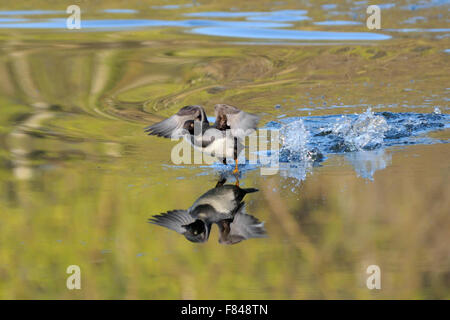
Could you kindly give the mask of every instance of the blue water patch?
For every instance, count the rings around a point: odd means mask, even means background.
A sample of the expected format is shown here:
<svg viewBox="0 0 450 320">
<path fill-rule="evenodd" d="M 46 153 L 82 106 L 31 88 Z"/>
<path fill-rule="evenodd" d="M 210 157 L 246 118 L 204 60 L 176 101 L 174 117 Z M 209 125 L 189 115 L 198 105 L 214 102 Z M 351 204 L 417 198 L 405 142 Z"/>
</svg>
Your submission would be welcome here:
<svg viewBox="0 0 450 320">
<path fill-rule="evenodd" d="M 265 14 L 267 12 L 225 12 L 219 11 L 217 12 L 202 12 L 186 13 L 183 15 L 188 16 L 195 17 L 216 18 L 238 18 L 254 16 L 261 15 Z"/>
<path fill-rule="evenodd" d="M 180 20 L 176 21 L 162 20 L 130 19 L 117 19 L 91 20 L 83 19 L 81 22 L 81 32 L 83 29 L 92 30 L 124 30 L 154 27 L 175 27 L 194 28 L 192 32 L 198 34 L 227 37 L 249 38 L 254 39 L 309 40 L 383 40 L 392 38 L 388 35 L 370 32 L 336 32 L 314 31 L 290 30 L 278 30 L 273 28 L 291 27 L 290 23 L 262 21 L 231 21 L 209 20 Z M 66 31 L 66 24 L 67 20 L 64 18 L 52 18 L 50 19 L 16 20 L 6 20 L 0 23 L 0 29 L 61 29 L 61 31 Z"/>
<path fill-rule="evenodd" d="M 218 18 L 241 18 L 262 19 L 264 20 L 269 19 L 269 21 L 271 17 L 290 17 L 292 18 L 301 16 L 305 16 L 308 12 L 305 10 L 277 10 L 279 11 L 257 12 L 228 12 L 224 11 L 212 12 L 202 12 L 186 13 L 185 16 L 199 17 Z"/>
<path fill-rule="evenodd" d="M 291 30 L 286 30 L 268 29 L 262 28 L 258 29 L 242 28 L 231 28 L 209 27 L 204 28 L 197 28 L 192 30 L 193 33 L 214 36 L 261 39 L 272 39 L 295 40 L 323 40 L 330 41 L 337 40 L 335 41 L 348 40 L 386 40 L 391 38 L 391 36 L 378 33 L 360 32 L 337 32 L 315 31 Z"/>
<path fill-rule="evenodd" d="M 28 19 L 22 18 L 1 18 L 0 16 L 0 23 L 18 22 L 28 21 L 26 20 Z"/>
<path fill-rule="evenodd" d="M 106 9 L 102 11 L 106 13 L 111 13 L 128 14 L 133 14 L 138 12 L 137 10 L 131 9 Z"/>
<path fill-rule="evenodd" d="M 262 22 L 238 21 L 197 20 L 181 20 L 177 21 L 159 20 L 131 19 L 123 19 L 87 20 L 85 19 L 81 21 L 81 30 L 86 29 L 98 29 L 117 30 L 132 29 L 150 27 L 184 27 L 188 28 L 197 27 L 217 27 L 238 28 L 242 27 L 251 28 L 275 28 L 292 26 L 289 24 L 284 23 Z M 26 23 L 4 23 L 0 24 L 0 28 L 9 29 L 66 29 L 66 19 L 60 18 L 54 18 L 56 19 L 51 19 L 27 21 Z"/>
<path fill-rule="evenodd" d="M 333 21 L 322 21 L 314 22 L 314 24 L 319 25 L 332 26 L 336 26 L 353 25 L 361 25 L 362 23 L 358 21 L 351 21 L 339 20 L 335 20 Z"/>
<path fill-rule="evenodd" d="M 183 21 L 172 21 L 172 26 L 187 27 L 216 27 L 237 28 L 235 29 L 242 28 L 279 28 L 293 26 L 287 23 L 267 22 L 261 22 L 239 21 L 231 21 L 209 20 L 185 20 Z"/>
</svg>

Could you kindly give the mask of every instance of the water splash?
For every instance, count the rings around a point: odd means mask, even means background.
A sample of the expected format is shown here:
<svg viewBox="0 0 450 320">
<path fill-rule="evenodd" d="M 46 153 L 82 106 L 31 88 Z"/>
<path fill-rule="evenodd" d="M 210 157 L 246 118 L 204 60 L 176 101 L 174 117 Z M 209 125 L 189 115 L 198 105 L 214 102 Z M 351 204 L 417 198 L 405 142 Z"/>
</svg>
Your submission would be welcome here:
<svg viewBox="0 0 450 320">
<path fill-rule="evenodd" d="M 296 187 L 301 181 L 306 179 L 308 173 L 311 172 L 313 165 L 313 158 L 308 146 L 309 136 L 309 132 L 306 128 L 302 119 L 295 119 L 295 120 L 282 126 L 280 130 L 280 136 L 282 144 L 279 154 L 279 163 L 280 161 L 279 171 L 281 176 L 287 178 L 292 178 Z"/>
<path fill-rule="evenodd" d="M 327 129 L 326 131 L 330 131 L 339 138 L 336 147 L 336 151 L 349 151 L 372 150 L 383 144 L 385 134 L 389 129 L 389 125 L 384 117 L 376 115 L 372 112 L 370 107 L 366 112 L 360 115 L 355 120 L 347 116 L 342 116 L 342 118 L 338 119 L 331 129 Z"/>
<path fill-rule="evenodd" d="M 295 119 L 295 121 L 289 123 L 283 126 L 280 131 L 280 135 L 282 144 L 282 147 L 280 151 L 280 157 L 283 161 L 281 162 L 287 162 L 302 161 L 307 160 L 307 153 L 308 149 L 307 144 L 309 136 L 309 132 L 306 128 L 302 119 Z"/>
<path fill-rule="evenodd" d="M 441 115 L 442 113 L 439 107 L 435 107 L 433 113 L 437 115 Z"/>
<path fill-rule="evenodd" d="M 282 144 L 279 154 L 280 168 L 280 176 L 294 178 L 299 182 L 304 180 L 313 167 L 319 164 L 330 154 L 343 154 L 353 167 L 358 176 L 372 181 L 375 172 L 386 168 L 391 162 L 391 155 L 385 152 L 385 147 L 419 144 L 446 143 L 450 141 L 430 137 L 426 133 L 450 127 L 450 115 L 441 113 L 438 106 L 432 113 L 399 113 L 385 112 L 375 113 L 369 108 L 363 114 L 316 116 L 283 118 L 267 123 L 265 128 L 271 130 L 279 130 Z"/>
</svg>

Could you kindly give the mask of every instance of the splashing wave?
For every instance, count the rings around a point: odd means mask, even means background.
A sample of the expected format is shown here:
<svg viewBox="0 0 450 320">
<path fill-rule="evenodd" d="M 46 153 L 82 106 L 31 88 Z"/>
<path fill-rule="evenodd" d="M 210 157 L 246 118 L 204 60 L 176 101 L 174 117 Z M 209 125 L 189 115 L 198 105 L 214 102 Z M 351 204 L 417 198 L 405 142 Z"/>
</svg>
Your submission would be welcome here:
<svg viewBox="0 0 450 320">
<path fill-rule="evenodd" d="M 372 180 L 375 171 L 383 169 L 390 163 L 390 156 L 384 153 L 384 147 L 417 144 L 448 143 L 449 141 L 430 137 L 426 133 L 450 127 L 450 115 L 441 113 L 440 109 L 436 108 L 434 112 L 426 114 L 418 113 L 399 113 L 385 112 L 375 113 L 369 108 L 364 113 L 357 115 L 335 115 L 283 118 L 279 122 L 273 121 L 266 124 L 265 129 L 279 130 L 282 144 L 279 152 L 280 172 L 282 176 L 293 178 L 299 182 L 305 179 L 308 172 L 325 158 L 327 154 L 345 154 L 345 158 L 352 164 L 359 176 Z"/>
</svg>

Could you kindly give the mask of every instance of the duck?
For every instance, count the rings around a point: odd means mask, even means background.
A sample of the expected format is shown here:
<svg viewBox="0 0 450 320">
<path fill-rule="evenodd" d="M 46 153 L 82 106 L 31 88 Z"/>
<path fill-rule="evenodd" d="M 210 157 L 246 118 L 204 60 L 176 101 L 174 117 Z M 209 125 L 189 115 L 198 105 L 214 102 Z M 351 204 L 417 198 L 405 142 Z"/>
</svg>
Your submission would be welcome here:
<svg viewBox="0 0 450 320">
<path fill-rule="evenodd" d="M 259 221 L 256 217 L 246 213 L 245 208 L 245 202 L 241 202 L 236 209 L 233 219 L 225 219 L 218 222 L 217 224 L 219 228 L 219 243 L 228 245 L 235 244 L 247 239 L 254 238 L 261 238 L 266 237 L 266 232 L 264 226 L 264 222 Z"/>
<path fill-rule="evenodd" d="M 173 210 L 157 215 L 153 215 L 147 222 L 173 230 L 182 235 L 189 241 L 196 243 L 202 243 L 208 241 L 211 229 L 213 224 L 217 224 L 219 228 L 219 243 L 224 244 L 234 244 L 247 239 L 264 237 L 266 234 L 264 227 L 264 222 L 260 222 L 257 218 L 245 212 L 245 203 L 243 199 L 247 194 L 257 192 L 257 188 L 241 188 L 235 185 L 218 183 L 214 188 L 207 191 L 196 200 L 191 207 L 186 210 Z"/>
<path fill-rule="evenodd" d="M 177 139 L 178 138 L 185 138 L 193 147 L 202 152 L 215 157 L 227 164 L 226 159 L 234 158 L 235 164 L 234 173 L 238 173 L 238 156 L 243 149 L 242 140 L 256 130 L 259 122 L 260 116 L 243 111 L 236 107 L 225 104 L 216 104 L 214 108 L 215 110 L 215 122 L 211 125 L 208 120 L 206 113 L 203 107 L 199 105 L 190 105 L 182 107 L 177 113 L 162 121 L 147 127 L 143 130 L 149 135 L 154 135 L 160 137 Z"/>
</svg>

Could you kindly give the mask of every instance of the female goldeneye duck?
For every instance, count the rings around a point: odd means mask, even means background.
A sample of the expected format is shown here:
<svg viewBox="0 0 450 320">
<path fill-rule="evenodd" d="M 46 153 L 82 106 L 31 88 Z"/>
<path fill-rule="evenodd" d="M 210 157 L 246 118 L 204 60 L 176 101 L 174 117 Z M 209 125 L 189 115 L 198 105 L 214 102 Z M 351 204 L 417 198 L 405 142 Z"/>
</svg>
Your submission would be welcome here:
<svg viewBox="0 0 450 320">
<path fill-rule="evenodd" d="M 245 112 L 233 106 L 225 104 L 217 104 L 215 107 L 215 122 L 212 126 L 208 120 L 205 111 L 203 107 L 196 105 L 191 105 L 183 107 L 174 115 L 160 122 L 145 128 L 145 132 L 149 134 L 167 138 L 179 138 L 184 137 L 196 148 L 200 151 L 219 158 L 225 165 L 227 157 L 235 159 L 235 166 L 234 173 L 238 173 L 238 156 L 243 148 L 241 141 L 246 136 L 250 134 L 256 130 L 259 120 L 257 115 Z"/>
</svg>

